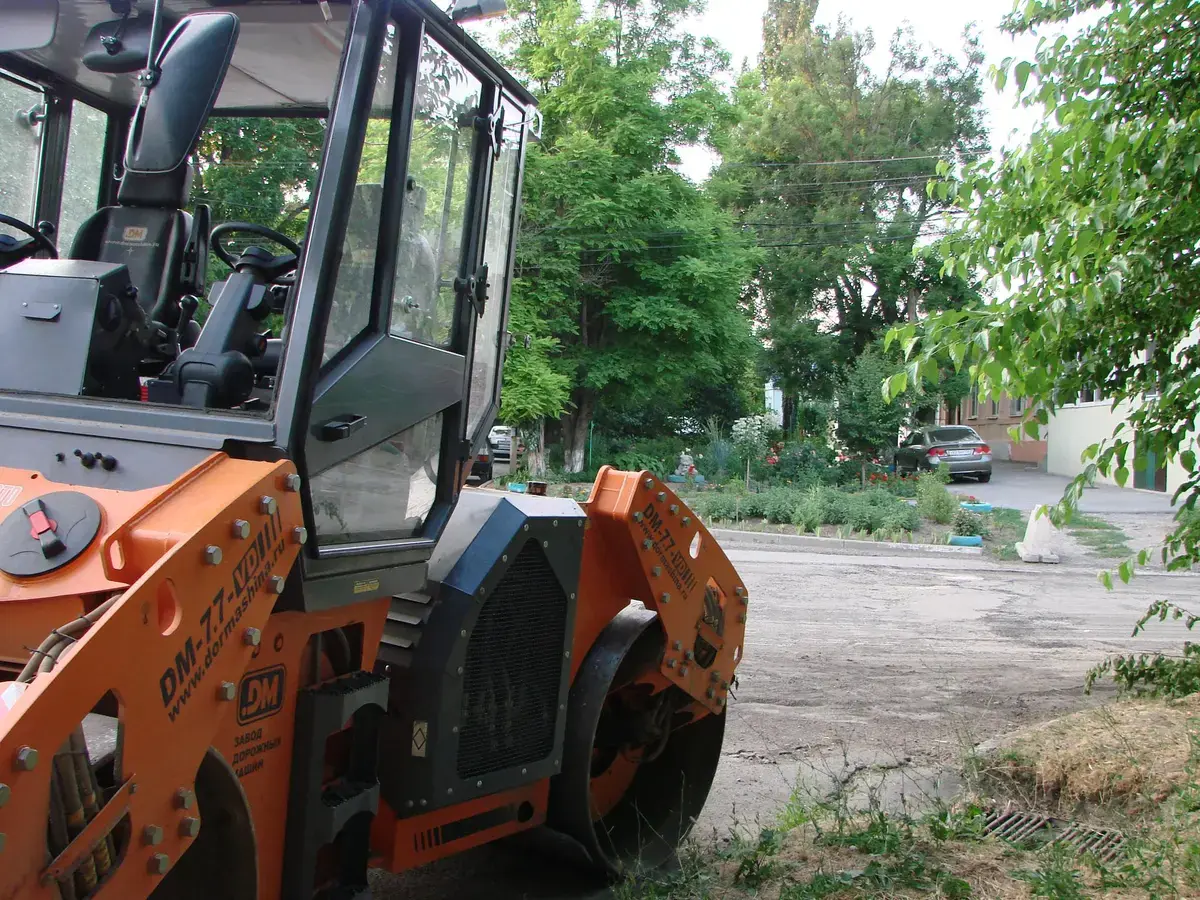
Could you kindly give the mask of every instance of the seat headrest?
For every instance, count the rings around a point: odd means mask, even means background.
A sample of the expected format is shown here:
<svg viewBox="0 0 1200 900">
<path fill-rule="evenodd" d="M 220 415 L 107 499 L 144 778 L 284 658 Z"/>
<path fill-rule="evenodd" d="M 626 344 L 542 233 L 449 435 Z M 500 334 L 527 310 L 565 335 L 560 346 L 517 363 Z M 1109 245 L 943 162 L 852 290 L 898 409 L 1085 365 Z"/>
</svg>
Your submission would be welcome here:
<svg viewBox="0 0 1200 900">
<path fill-rule="evenodd" d="M 187 207 L 193 175 L 192 167 L 187 162 L 171 172 L 160 174 L 143 174 L 127 171 L 122 180 L 118 193 L 118 203 L 122 205 L 177 209 Z"/>
</svg>

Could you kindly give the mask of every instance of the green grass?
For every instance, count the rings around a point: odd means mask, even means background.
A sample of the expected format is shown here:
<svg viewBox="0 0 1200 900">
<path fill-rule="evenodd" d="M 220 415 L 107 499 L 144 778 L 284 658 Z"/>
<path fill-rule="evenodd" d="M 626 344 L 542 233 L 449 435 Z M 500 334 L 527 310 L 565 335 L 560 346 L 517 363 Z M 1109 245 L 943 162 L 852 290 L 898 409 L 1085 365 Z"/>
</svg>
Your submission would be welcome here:
<svg viewBox="0 0 1200 900">
<path fill-rule="evenodd" d="M 1015 561 L 1019 559 L 1015 544 L 1023 538 L 1028 518 L 1028 514 L 1015 509 L 1003 508 L 994 508 L 990 514 L 991 522 L 991 532 L 985 539 L 985 547 L 991 555 L 1002 561 Z"/>
<path fill-rule="evenodd" d="M 1129 546 L 1127 536 L 1121 529 L 1098 517 L 1082 514 L 1076 514 L 1067 525 L 1067 530 L 1076 540 L 1102 557 L 1111 558 L 1123 558 L 1131 556 L 1135 551 Z"/>
</svg>

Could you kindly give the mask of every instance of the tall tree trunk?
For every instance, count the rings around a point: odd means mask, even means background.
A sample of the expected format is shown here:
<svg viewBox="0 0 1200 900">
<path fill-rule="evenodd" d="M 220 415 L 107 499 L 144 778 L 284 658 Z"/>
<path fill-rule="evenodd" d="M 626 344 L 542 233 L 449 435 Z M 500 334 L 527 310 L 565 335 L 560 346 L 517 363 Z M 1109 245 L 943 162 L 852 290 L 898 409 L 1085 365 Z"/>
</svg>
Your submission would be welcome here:
<svg viewBox="0 0 1200 900">
<path fill-rule="evenodd" d="M 907 301 L 907 319 L 911 322 L 916 322 L 918 317 L 918 291 L 914 288 L 909 289 Z"/>
<path fill-rule="evenodd" d="M 590 425 L 593 417 L 595 401 L 592 392 L 584 389 L 575 392 L 573 408 L 559 419 L 563 439 L 564 469 L 568 472 L 583 472 L 586 467 L 586 449 Z"/>
<path fill-rule="evenodd" d="M 545 445 L 545 426 L 544 419 L 539 419 L 536 425 L 528 435 L 529 439 L 526 451 L 526 466 L 531 476 L 539 477 L 544 476 L 546 472 Z M 515 446 L 509 452 L 515 454 Z"/>
</svg>

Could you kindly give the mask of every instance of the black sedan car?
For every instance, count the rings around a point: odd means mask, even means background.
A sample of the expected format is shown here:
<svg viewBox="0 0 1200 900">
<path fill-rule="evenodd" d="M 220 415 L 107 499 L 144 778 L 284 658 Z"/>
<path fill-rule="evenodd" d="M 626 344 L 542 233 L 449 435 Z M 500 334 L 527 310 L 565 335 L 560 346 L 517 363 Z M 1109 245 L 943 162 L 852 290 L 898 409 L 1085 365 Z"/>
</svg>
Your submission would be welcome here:
<svg viewBox="0 0 1200 900">
<path fill-rule="evenodd" d="M 981 483 L 990 481 L 992 473 L 992 460 L 990 447 L 973 428 L 966 426 L 947 426 L 922 427 L 909 435 L 896 450 L 895 461 L 898 474 L 907 474 L 922 470 L 929 470 L 945 466 L 952 478 L 963 476 L 976 477 Z"/>
</svg>

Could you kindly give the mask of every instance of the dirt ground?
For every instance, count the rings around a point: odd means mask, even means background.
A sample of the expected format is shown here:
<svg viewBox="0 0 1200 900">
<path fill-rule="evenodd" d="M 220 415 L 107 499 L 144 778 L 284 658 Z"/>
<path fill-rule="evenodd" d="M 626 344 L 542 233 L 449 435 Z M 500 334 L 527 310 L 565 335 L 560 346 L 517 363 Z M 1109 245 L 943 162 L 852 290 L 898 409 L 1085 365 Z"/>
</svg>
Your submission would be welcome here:
<svg viewBox="0 0 1200 900">
<path fill-rule="evenodd" d="M 1185 603 L 1196 594 L 1195 576 L 1150 574 L 1108 593 L 1095 578 L 1098 561 L 1077 554 L 1058 565 L 967 565 L 955 557 L 862 557 L 757 549 L 752 535 L 726 548 L 750 590 L 751 602 L 745 651 L 714 789 L 696 832 L 704 840 L 740 826 L 750 830 L 771 821 L 795 789 L 821 795 L 838 784 L 851 793 L 875 793 L 892 808 L 955 792 L 963 759 L 975 744 L 1023 726 L 1094 705 L 1112 695 L 1106 688 L 1087 698 L 1081 691 L 1087 669 L 1108 654 L 1178 645 L 1178 628 L 1163 625 L 1131 640 L 1131 625 L 1152 599 L 1168 596 Z M 603 896 L 560 865 L 528 865 L 542 846 L 536 837 L 474 853 L 407 876 L 381 878 L 375 888 L 381 898 L 495 898 Z"/>
</svg>

